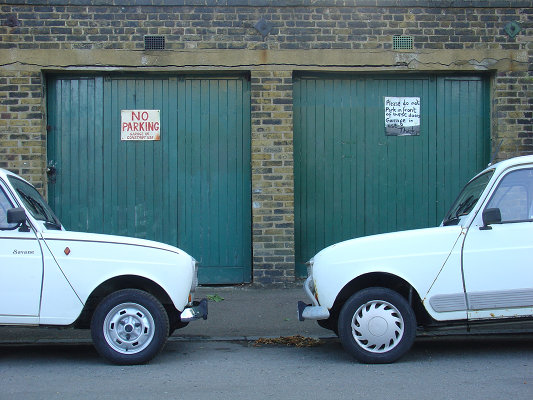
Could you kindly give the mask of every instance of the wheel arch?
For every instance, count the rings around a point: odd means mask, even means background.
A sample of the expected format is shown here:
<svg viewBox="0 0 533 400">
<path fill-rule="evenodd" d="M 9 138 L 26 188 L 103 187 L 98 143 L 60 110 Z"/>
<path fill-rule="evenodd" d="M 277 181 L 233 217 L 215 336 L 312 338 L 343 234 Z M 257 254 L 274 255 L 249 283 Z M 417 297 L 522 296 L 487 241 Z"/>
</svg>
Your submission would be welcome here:
<svg viewBox="0 0 533 400">
<path fill-rule="evenodd" d="M 342 307 L 349 298 L 358 291 L 371 287 L 380 287 L 387 288 L 396 292 L 406 299 L 413 309 L 418 324 L 424 324 L 431 320 L 430 316 L 427 312 L 423 304 L 420 296 L 416 289 L 408 282 L 404 279 L 394 274 L 383 272 L 372 272 L 356 277 L 345 285 L 338 294 L 330 311 L 331 315 L 330 319 L 336 321 Z"/>
<path fill-rule="evenodd" d="M 85 329 L 90 327 L 91 319 L 95 309 L 102 300 L 110 294 L 123 289 L 136 289 L 144 291 L 154 296 L 164 307 L 169 318 L 179 317 L 179 311 L 175 308 L 171 299 L 167 292 L 157 283 L 145 277 L 134 275 L 123 275 L 111 278 L 103 282 L 92 291 L 88 298 L 80 315 L 74 324 L 75 327 Z"/>
</svg>

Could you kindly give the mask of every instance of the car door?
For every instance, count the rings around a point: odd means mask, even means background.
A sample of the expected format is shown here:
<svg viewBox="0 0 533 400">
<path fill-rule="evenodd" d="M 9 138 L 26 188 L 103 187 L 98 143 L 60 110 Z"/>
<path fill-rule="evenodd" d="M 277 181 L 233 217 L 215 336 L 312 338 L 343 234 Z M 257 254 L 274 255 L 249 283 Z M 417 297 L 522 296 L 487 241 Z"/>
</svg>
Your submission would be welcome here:
<svg viewBox="0 0 533 400">
<path fill-rule="evenodd" d="M 7 210 L 16 206 L 10 195 L 6 185 L 0 180 L 0 323 L 34 322 L 38 319 L 41 294 L 41 288 L 43 276 L 43 265 L 41 248 L 34 230 L 30 228 L 29 231 L 21 230 L 12 224 L 7 224 Z"/>
<path fill-rule="evenodd" d="M 519 167 L 508 171 L 496 182 L 495 188 L 480 210 L 497 209 L 501 215 L 501 221 L 484 226 L 481 212 L 477 215 L 467 233 L 464 244 L 463 255 L 463 270 L 469 319 L 476 319 L 529 316 L 533 314 L 533 168 Z"/>
</svg>

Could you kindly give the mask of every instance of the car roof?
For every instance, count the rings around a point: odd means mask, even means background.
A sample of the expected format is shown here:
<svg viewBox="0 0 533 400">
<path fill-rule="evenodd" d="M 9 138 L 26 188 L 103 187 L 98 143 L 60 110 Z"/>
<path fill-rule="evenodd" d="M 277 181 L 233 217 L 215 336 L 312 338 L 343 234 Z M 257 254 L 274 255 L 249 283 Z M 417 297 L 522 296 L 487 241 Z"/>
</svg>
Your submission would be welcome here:
<svg viewBox="0 0 533 400">
<path fill-rule="evenodd" d="M 533 155 L 527 155 L 525 156 L 521 156 L 515 157 L 498 162 L 493 164 L 489 164 L 486 168 L 471 178 L 469 182 L 477 178 L 478 176 L 482 175 L 488 171 L 495 171 L 495 175 L 501 175 L 499 174 L 509 168 L 518 166 L 522 165 L 533 164 Z"/>
<path fill-rule="evenodd" d="M 8 170 L 0 168 L 0 174 L 7 176 L 9 175 L 12 176 L 19 176 L 14 173 Z"/>
<path fill-rule="evenodd" d="M 525 164 L 533 164 L 533 155 L 525 155 L 527 156 L 522 156 L 510 158 L 488 166 L 485 170 L 480 173 L 482 173 L 488 170 L 494 169 L 498 171 L 506 170 L 508 168 Z"/>
<path fill-rule="evenodd" d="M 8 170 L 0 168 L 0 177 L 7 178 L 8 176 L 12 176 L 22 180 L 25 182 L 29 183 L 27 180 L 16 174 Z"/>
</svg>

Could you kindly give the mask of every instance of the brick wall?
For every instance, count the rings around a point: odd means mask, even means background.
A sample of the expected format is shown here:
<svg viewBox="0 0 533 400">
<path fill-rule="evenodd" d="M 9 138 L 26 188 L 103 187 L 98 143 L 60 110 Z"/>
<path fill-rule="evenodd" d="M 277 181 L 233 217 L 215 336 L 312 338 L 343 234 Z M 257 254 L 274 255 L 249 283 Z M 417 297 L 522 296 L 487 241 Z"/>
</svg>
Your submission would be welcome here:
<svg viewBox="0 0 533 400">
<path fill-rule="evenodd" d="M 530 1 L 460 0 L 454 2 L 454 8 L 445 8 L 446 3 L 427 0 L 320 0 L 309 2 L 293 0 L 278 1 L 270 0 L 129 0 L 36 0 L 29 6 L 25 0 L 7 0 L 0 5 L 0 166 L 21 174 L 46 192 L 46 130 L 43 73 L 72 69 L 98 71 L 105 67 L 133 70 L 147 66 L 124 64 L 127 56 L 148 53 L 144 51 L 144 35 L 165 35 L 166 49 L 158 54 L 162 69 L 152 63 L 152 68 L 166 72 L 203 70 L 212 71 L 250 71 L 252 82 L 252 174 L 254 281 L 265 284 L 289 282 L 294 278 L 294 193 L 292 131 L 292 72 L 300 70 L 371 71 L 436 71 L 450 73 L 456 71 L 492 71 L 492 130 L 493 148 L 501 142 L 497 159 L 533 153 L 532 111 L 533 105 L 533 6 Z M 413 50 L 396 52 L 397 58 L 406 62 L 375 61 L 370 64 L 363 60 L 380 59 L 392 53 L 393 35 L 408 35 L 413 37 Z M 316 51 L 344 52 L 353 61 L 337 64 L 326 57 L 321 61 L 316 58 Z M 226 62 L 189 62 L 190 56 L 199 54 L 225 56 Z M 107 51 L 109 64 L 88 61 L 92 52 Z M 253 63 L 232 54 L 239 50 L 260 54 Z M 505 30 L 508 23 L 519 23 L 521 31 L 514 37 Z M 62 63 L 46 56 L 54 50 L 66 59 Z M 262 34 L 254 27 L 262 20 L 268 29 Z M 483 54 L 483 60 L 473 59 L 469 54 L 476 51 Z"/>
<path fill-rule="evenodd" d="M 46 161 L 46 143 L 43 131 L 42 94 L 41 73 L 13 69 L 0 69 L 0 168 L 6 168 L 16 172 L 33 182 L 38 189 L 44 189 L 43 178 L 43 172 Z"/>
<path fill-rule="evenodd" d="M 533 154 L 533 73 L 530 60 L 529 67 L 529 72 L 514 72 L 498 73 L 494 80 L 493 103 L 493 148 L 498 149 L 497 160 L 506 159 L 518 155 Z"/>
<path fill-rule="evenodd" d="M 522 22 L 524 30 L 531 29 L 531 8 L 500 8 L 388 7 L 281 7 L 135 6 L 61 6 L 35 5 L 1 5 L 2 20 L 0 48 L 43 49 L 105 49 L 144 50 L 143 35 L 165 35 L 168 50 L 194 49 L 340 49 L 392 49 L 392 35 L 413 35 L 415 49 L 458 49 L 471 48 L 494 49 L 517 49 L 527 45 L 518 38 L 510 39 L 503 28 L 508 21 Z M 264 38 L 254 27 L 261 18 L 272 27 Z M 432 4 L 436 2 L 406 2 L 404 3 Z M 90 3 L 90 1 L 72 1 L 72 3 Z M 12 22 L 13 27 L 7 27 L 9 17 Z M 318 1 L 314 4 L 329 3 Z"/>
<path fill-rule="evenodd" d="M 254 281 L 266 284 L 280 284 L 294 278 L 294 197 L 292 107 L 292 71 L 282 71 L 263 70 L 252 72 L 251 80 L 252 114 L 252 184 Z"/>
</svg>

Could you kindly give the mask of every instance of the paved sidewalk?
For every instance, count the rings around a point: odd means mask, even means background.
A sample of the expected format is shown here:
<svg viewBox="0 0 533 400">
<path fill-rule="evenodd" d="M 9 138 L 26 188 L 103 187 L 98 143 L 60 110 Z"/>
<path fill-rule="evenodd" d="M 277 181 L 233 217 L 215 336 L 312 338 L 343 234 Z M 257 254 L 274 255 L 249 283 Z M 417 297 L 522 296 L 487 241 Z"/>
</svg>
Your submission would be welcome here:
<svg viewBox="0 0 533 400">
<path fill-rule="evenodd" d="M 299 322 L 297 316 L 297 300 L 307 301 L 304 291 L 300 285 L 284 289 L 258 288 L 248 285 L 232 287 L 201 287 L 197 290 L 196 299 L 207 297 L 212 298 L 209 302 L 209 314 L 208 319 L 191 322 L 187 327 L 175 331 L 170 340 L 255 340 L 260 337 L 270 338 L 274 337 L 299 335 L 317 338 L 328 338 L 333 337 L 332 332 L 322 328 L 314 321 Z M 64 343 L 73 344 L 90 342 L 90 332 L 85 330 L 41 328 L 0 327 L 0 344 L 29 344 Z"/>
</svg>

